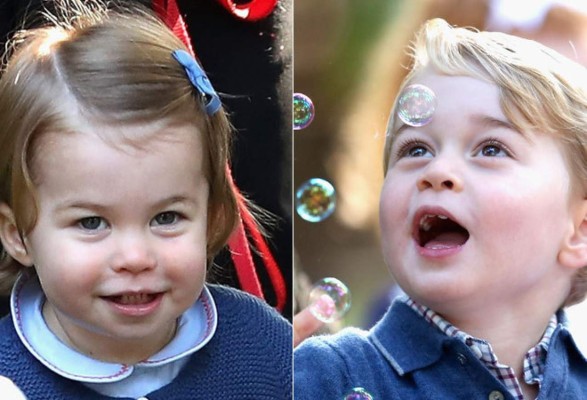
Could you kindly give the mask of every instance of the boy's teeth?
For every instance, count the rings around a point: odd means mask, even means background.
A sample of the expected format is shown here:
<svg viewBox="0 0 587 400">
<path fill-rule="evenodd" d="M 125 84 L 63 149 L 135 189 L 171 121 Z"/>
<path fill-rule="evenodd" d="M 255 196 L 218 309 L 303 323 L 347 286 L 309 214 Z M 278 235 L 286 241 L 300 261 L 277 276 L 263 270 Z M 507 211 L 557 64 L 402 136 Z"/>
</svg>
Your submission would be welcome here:
<svg viewBox="0 0 587 400">
<path fill-rule="evenodd" d="M 427 214 L 422 217 L 420 221 L 420 229 L 421 229 L 426 232 L 430 230 L 432 226 L 431 221 L 433 217 L 434 219 L 434 215 L 431 215 Z"/>
<path fill-rule="evenodd" d="M 428 219 L 427 219 L 421 223 L 421 229 L 424 231 L 429 231 L 431 229 L 431 225 Z"/>
<path fill-rule="evenodd" d="M 435 217 L 441 220 L 448 220 L 448 217 L 444 215 L 439 215 L 425 214 L 427 215 L 423 215 L 420 221 L 420 229 L 426 232 L 430 230 L 432 226 L 432 221 Z"/>
</svg>

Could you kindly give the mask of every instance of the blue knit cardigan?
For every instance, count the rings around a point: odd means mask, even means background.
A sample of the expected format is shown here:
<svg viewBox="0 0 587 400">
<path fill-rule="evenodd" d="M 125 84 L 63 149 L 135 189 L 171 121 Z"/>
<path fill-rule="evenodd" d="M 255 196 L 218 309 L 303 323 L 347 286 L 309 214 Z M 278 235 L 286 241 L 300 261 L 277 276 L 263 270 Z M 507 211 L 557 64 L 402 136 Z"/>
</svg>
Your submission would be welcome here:
<svg viewBox="0 0 587 400">
<path fill-rule="evenodd" d="M 383 318 L 368 332 L 352 328 L 345 329 L 335 335 L 312 338 L 305 341 L 296 349 L 294 359 L 295 370 L 294 374 L 295 400 L 335 400 L 367 398 L 349 395 L 354 388 L 360 388 L 370 394 L 374 400 L 515 400 L 507 388 L 492 375 L 466 344 L 457 338 L 448 336 L 426 321 L 404 303 L 396 301 Z M 564 313 L 558 313 L 559 323 L 551 339 L 547 355 L 543 379 L 538 400 L 587 400 L 587 362 L 565 325 Z"/>
<path fill-rule="evenodd" d="M 211 400 L 215 399 L 232 400 L 291 399 L 292 387 L 292 330 L 290 324 L 269 307 L 251 296 L 237 290 L 217 285 L 208 285 L 216 304 L 218 312 L 218 324 L 216 333 L 208 344 L 194 354 L 177 377 L 169 384 L 147 395 L 147 400 Z M 18 337 L 9 315 L 0 321 L 0 374 L 11 378 L 30 400 L 66 400 L 76 399 L 103 400 L 112 398 L 97 393 L 78 382 L 61 377 L 43 366 L 24 346 Z"/>
</svg>

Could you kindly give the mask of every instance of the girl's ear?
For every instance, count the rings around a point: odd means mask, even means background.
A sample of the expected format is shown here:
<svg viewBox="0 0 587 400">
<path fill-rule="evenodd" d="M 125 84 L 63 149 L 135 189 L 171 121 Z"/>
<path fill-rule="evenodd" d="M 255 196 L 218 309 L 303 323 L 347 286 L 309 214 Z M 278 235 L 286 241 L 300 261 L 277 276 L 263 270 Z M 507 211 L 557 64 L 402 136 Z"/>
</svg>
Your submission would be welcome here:
<svg viewBox="0 0 587 400">
<path fill-rule="evenodd" d="M 31 256 L 29 255 L 25 245 L 17 227 L 12 209 L 5 203 L 0 203 L 0 239 L 5 250 L 10 256 L 24 266 L 32 266 L 33 264 Z"/>
<path fill-rule="evenodd" d="M 558 256 L 558 260 L 562 266 L 576 270 L 587 266 L 587 199 L 584 199 L 577 207 L 575 211 L 575 218 L 573 222 L 573 226 L 568 237 L 564 239 L 561 249 Z"/>
</svg>

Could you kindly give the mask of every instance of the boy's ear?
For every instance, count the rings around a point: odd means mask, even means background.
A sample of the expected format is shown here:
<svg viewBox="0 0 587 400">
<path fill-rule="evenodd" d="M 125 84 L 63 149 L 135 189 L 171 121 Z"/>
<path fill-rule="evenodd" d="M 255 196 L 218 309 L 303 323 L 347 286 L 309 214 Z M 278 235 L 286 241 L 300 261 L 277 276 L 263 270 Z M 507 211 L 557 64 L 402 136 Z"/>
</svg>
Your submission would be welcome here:
<svg viewBox="0 0 587 400">
<path fill-rule="evenodd" d="M 576 208 L 575 220 L 573 223 L 573 229 L 568 237 L 564 239 L 561 249 L 558 256 L 558 261 L 564 266 L 575 270 L 587 266 L 587 199 L 581 201 L 581 204 Z"/>
<path fill-rule="evenodd" d="M 29 255 L 24 242 L 18 230 L 12 210 L 6 203 L 0 203 L 0 239 L 5 250 L 10 256 L 24 266 L 32 266 L 33 262 L 31 256 Z"/>
</svg>

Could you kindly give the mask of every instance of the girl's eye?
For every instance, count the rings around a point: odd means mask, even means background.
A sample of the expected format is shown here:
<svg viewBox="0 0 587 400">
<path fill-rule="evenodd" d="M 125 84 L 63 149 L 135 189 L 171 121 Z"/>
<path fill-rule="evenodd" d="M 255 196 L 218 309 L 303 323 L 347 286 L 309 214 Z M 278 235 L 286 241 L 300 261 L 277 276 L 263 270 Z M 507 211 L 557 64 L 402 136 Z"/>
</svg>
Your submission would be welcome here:
<svg viewBox="0 0 587 400">
<path fill-rule="evenodd" d="M 106 228 L 106 223 L 104 219 L 100 217 L 94 216 L 90 217 L 82 218 L 78 223 L 80 227 L 86 230 L 92 231 Z"/>
<path fill-rule="evenodd" d="M 478 153 L 480 155 L 484 157 L 507 157 L 511 155 L 504 145 L 498 141 L 493 139 L 483 144 Z"/>
<path fill-rule="evenodd" d="M 179 218 L 179 214 L 176 212 L 171 211 L 168 211 L 157 214 L 153 220 L 155 225 L 168 225 L 173 224 L 178 222 Z"/>
</svg>

